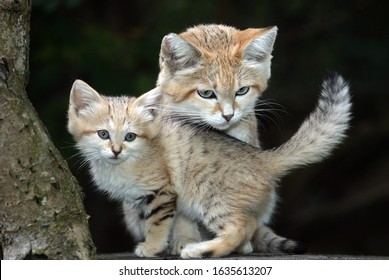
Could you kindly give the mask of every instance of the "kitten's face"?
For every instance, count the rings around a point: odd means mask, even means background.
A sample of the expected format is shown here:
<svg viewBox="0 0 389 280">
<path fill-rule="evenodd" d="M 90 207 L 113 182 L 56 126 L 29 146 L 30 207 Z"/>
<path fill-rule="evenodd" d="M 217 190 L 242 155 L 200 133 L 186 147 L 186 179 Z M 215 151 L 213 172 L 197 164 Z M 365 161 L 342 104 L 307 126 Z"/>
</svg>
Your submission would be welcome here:
<svg viewBox="0 0 389 280">
<path fill-rule="evenodd" d="M 150 123 L 154 116 L 136 105 L 137 102 L 135 98 L 123 97 L 104 97 L 100 95 L 85 83 L 79 80 L 74 83 L 70 98 L 68 130 L 74 137 L 77 142 L 78 149 L 82 152 L 87 161 L 101 161 L 115 165 L 125 162 L 133 161 L 140 158 L 148 148 L 148 141 L 154 137 L 157 132 L 151 130 Z"/>
<path fill-rule="evenodd" d="M 267 82 L 270 77 L 271 53 L 275 38 L 277 29 L 249 29 L 242 31 L 229 27 L 218 25 L 206 25 L 192 28 L 180 35 L 170 34 L 165 37 L 162 43 L 160 59 L 161 70 L 158 82 L 166 96 L 170 107 L 175 112 L 185 116 L 192 121 L 204 122 L 220 130 L 228 129 L 240 121 L 251 112 L 253 112 L 257 99 L 267 86 Z"/>
</svg>

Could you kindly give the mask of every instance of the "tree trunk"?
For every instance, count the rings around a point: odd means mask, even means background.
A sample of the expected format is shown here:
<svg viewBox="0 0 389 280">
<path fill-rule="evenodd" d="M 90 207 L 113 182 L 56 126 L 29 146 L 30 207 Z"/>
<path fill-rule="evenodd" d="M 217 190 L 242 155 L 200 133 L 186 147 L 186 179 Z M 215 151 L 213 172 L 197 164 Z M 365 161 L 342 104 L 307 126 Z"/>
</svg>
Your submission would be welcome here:
<svg viewBox="0 0 389 280">
<path fill-rule="evenodd" d="M 71 174 L 67 165 L 53 144 L 32 105 L 26 95 L 25 90 L 28 78 L 29 24 L 31 8 L 31 0 L 0 0 L 0 7 L 0 187 L 0 259 L 29 259 L 33 258 L 54 259 L 84 259 L 95 258 L 95 248 L 90 235 L 86 213 L 83 205 L 79 186 Z"/>
</svg>

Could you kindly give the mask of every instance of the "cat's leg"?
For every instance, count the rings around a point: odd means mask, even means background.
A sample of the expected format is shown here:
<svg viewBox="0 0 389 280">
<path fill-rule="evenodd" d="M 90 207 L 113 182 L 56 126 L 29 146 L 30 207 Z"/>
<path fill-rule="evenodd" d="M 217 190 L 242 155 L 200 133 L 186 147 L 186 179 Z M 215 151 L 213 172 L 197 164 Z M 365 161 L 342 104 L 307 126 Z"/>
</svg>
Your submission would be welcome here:
<svg viewBox="0 0 389 280">
<path fill-rule="evenodd" d="M 303 254 L 307 251 L 306 247 L 299 243 L 299 242 L 282 237 L 273 232 L 268 226 L 264 225 L 259 225 L 254 234 L 252 239 L 252 243 L 254 247 L 254 251 L 265 253 L 278 253 L 299 254 Z"/>
<path fill-rule="evenodd" d="M 201 237 L 196 223 L 188 219 L 182 215 L 177 214 L 175 220 L 172 233 L 172 237 L 170 243 L 170 253 L 174 255 L 180 255 L 181 251 L 187 244 L 199 242 L 201 241 Z"/>
<path fill-rule="evenodd" d="M 134 241 L 138 242 L 144 239 L 144 220 L 140 219 L 141 213 L 139 207 L 138 207 L 133 203 L 124 201 L 122 204 L 122 208 L 124 217 L 124 221 L 126 228 L 130 233 L 134 240 Z"/>
<path fill-rule="evenodd" d="M 181 253 L 182 258 L 216 257 L 225 256 L 230 254 L 242 245 L 245 249 L 246 244 L 251 238 L 256 228 L 257 222 L 254 217 L 249 217 L 245 219 L 234 219 L 231 217 L 228 221 L 224 221 L 224 226 L 219 226 L 218 230 L 212 229 L 217 232 L 215 239 L 203 242 L 189 244 L 185 246 Z"/>
<path fill-rule="evenodd" d="M 152 257 L 165 252 L 168 248 L 168 243 L 170 234 L 173 224 L 176 211 L 176 195 L 168 191 L 161 190 L 149 204 L 144 207 L 143 214 L 141 218 L 144 222 L 144 227 L 145 241 L 137 245 L 135 252 L 136 255 L 142 257 Z"/>
</svg>

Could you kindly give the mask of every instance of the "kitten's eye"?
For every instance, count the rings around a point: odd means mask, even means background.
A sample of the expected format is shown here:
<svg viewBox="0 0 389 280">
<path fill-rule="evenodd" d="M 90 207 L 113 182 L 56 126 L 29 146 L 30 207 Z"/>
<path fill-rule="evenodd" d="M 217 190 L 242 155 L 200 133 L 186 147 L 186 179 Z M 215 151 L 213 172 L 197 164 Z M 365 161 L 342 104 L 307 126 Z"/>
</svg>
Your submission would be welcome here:
<svg viewBox="0 0 389 280">
<path fill-rule="evenodd" d="M 106 130 L 98 130 L 97 133 L 100 138 L 106 140 L 104 139 L 109 139 L 110 135 L 109 137 L 109 132 Z"/>
<path fill-rule="evenodd" d="M 215 91 L 209 90 L 197 90 L 197 93 L 203 98 L 209 99 L 214 98 L 216 98 L 216 96 L 214 92 Z"/>
<path fill-rule="evenodd" d="M 137 134 L 133 133 L 127 133 L 125 136 L 125 141 L 126 141 L 130 142 L 135 140 L 137 136 Z"/>
<path fill-rule="evenodd" d="M 240 88 L 236 93 L 236 95 L 240 96 L 243 95 L 244 95 L 249 91 L 250 87 L 248 86 L 247 86 Z"/>
</svg>

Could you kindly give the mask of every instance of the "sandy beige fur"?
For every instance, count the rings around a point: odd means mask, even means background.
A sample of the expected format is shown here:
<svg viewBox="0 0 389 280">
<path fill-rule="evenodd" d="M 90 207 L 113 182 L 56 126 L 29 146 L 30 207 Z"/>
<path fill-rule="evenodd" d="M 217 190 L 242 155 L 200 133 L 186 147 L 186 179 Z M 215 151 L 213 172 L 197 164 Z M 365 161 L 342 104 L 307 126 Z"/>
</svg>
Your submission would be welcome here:
<svg viewBox="0 0 389 280">
<path fill-rule="evenodd" d="M 259 28 L 252 28 L 244 30 L 239 30 L 233 27 L 222 25 L 210 24 L 195 26 L 179 34 L 172 33 L 164 37 L 162 41 L 160 55 L 160 71 L 157 83 L 164 93 L 164 106 L 169 110 L 180 116 L 200 125 L 206 124 L 229 135 L 254 146 L 260 148 L 257 125 L 256 113 L 261 114 L 261 110 L 255 107 L 258 102 L 259 98 L 267 87 L 270 74 L 272 51 L 277 32 L 277 27 Z M 253 240 L 254 250 L 264 252 L 291 252 L 298 247 L 296 242 L 286 239 L 275 234 L 265 224 L 270 223 L 277 199 L 276 194 L 272 192 L 271 206 L 267 208 L 265 223 L 255 234 L 260 237 Z M 183 218 L 176 218 L 175 225 L 170 243 L 171 253 L 178 254 L 185 245 L 201 239 L 197 226 Z M 138 234 L 136 228 L 141 224 L 130 205 L 124 203 L 123 207 L 124 219 L 128 229 L 135 238 Z M 204 98 L 198 93 L 205 90 L 210 90 L 215 93 L 213 98 Z M 251 253 L 252 248 L 248 244 L 240 253 Z M 238 95 L 239 90 L 248 86 L 248 91 L 242 95 Z M 280 243 L 289 245 L 281 250 Z"/>
<path fill-rule="evenodd" d="M 199 123 L 207 124 L 231 136 L 260 148 L 255 107 L 259 98 L 267 87 L 270 76 L 271 55 L 277 31 L 277 27 L 259 28 L 252 28 L 244 30 L 239 30 L 230 26 L 210 24 L 192 27 L 180 34 L 170 34 L 164 37 L 161 45 L 160 62 L 161 69 L 157 84 L 159 84 L 165 94 L 165 106 L 178 113 L 182 116 Z M 184 245 L 200 238 L 195 225 L 177 219 L 177 224 L 173 233 L 171 243 L 172 253 L 179 253 Z M 198 90 L 211 90 L 215 92 L 215 99 L 205 99 L 199 96 Z M 275 234 L 266 234 L 267 238 L 275 243 L 285 242 L 285 238 L 280 237 Z M 276 202 L 275 194 L 271 199 L 273 207 L 269 207 L 266 220 L 270 221 Z M 251 89 L 243 96 L 237 96 L 237 90 L 248 85 Z M 258 251 L 267 252 L 270 247 L 254 244 L 254 249 Z M 131 222 L 131 216 L 124 211 L 126 220 Z M 232 116 L 230 120 L 225 121 L 225 115 Z M 250 252 L 251 248 L 247 247 L 242 253 Z"/>
<path fill-rule="evenodd" d="M 136 206 L 138 219 L 142 221 L 139 233 L 144 239 L 137 247 L 135 252 L 139 256 L 152 257 L 168 249 L 168 242 L 177 211 L 188 220 L 201 222 L 216 236 L 212 240 L 188 244 L 181 250 L 181 258 L 213 257 L 227 255 L 236 250 L 243 251 L 250 249 L 250 242 L 270 232 L 262 229 L 279 179 L 289 171 L 305 164 L 321 160 L 344 138 L 350 115 L 350 104 L 347 85 L 341 77 L 336 76 L 325 82 L 317 108 L 288 142 L 274 150 L 263 151 L 238 140 L 212 130 L 205 130 L 193 124 L 179 119 L 160 108 L 161 89 L 157 88 L 136 99 L 125 97 L 117 98 L 101 96 L 84 82 L 76 81 L 72 89 L 70 99 L 68 129 L 77 141 L 77 146 L 87 161 L 96 186 L 114 198 Z M 276 246 L 288 246 L 285 242 Z"/>
</svg>

